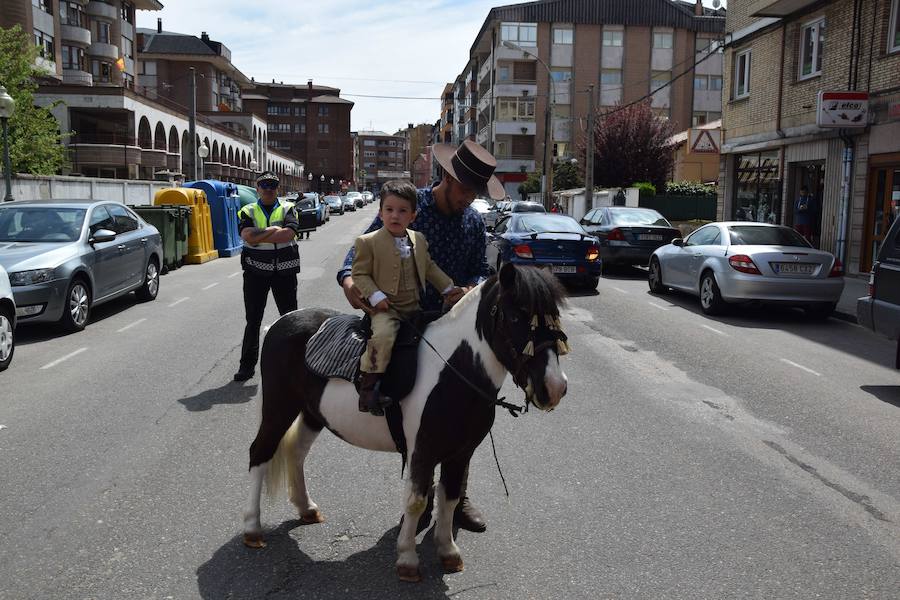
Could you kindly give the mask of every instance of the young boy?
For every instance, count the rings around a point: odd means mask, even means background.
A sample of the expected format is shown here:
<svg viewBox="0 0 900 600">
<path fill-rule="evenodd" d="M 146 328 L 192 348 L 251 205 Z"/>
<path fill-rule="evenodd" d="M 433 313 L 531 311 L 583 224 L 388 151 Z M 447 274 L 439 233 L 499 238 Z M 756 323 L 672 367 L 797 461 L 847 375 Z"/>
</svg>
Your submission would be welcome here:
<svg viewBox="0 0 900 600">
<path fill-rule="evenodd" d="M 462 291 L 432 260 L 429 254 L 427 241 L 422 233 L 406 228 L 415 219 L 417 203 L 417 190 L 410 182 L 392 179 L 381 187 L 379 215 L 383 222 L 381 229 L 358 237 L 355 243 L 355 255 L 352 265 L 353 283 L 372 307 L 371 318 L 372 335 L 361 360 L 359 411 L 383 416 L 383 409 L 388 403 L 375 388 L 390 362 L 394 341 L 402 318 L 409 318 L 419 310 L 419 299 L 427 281 L 443 294 L 447 302 L 452 304 L 462 296 Z"/>
</svg>

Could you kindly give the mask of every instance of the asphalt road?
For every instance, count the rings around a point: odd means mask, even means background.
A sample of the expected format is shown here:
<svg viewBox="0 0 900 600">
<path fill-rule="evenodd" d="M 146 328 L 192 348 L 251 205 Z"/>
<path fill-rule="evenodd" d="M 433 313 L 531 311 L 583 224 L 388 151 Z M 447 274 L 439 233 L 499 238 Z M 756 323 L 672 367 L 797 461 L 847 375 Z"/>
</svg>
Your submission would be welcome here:
<svg viewBox="0 0 900 600">
<path fill-rule="evenodd" d="M 21 327 L 14 364 L 0 379 L 0 598 L 205 598 L 898 598 L 900 591 L 900 375 L 890 367 L 894 345 L 842 320 L 808 323 L 800 312 L 751 310 L 711 319 L 687 295 L 651 296 L 641 271 L 627 271 L 602 279 L 597 294 L 574 294 L 563 318 L 573 351 L 563 362 L 570 381 L 569 394 L 551 415 L 533 411 L 516 420 L 500 412 L 493 434 L 511 497 L 506 498 L 487 442 L 473 460 L 470 493 L 489 518 L 486 534 L 458 533 L 466 572 L 443 576 L 429 532 L 420 545 L 424 582 L 400 584 L 393 569 L 402 484 L 398 456 L 364 452 L 324 433 L 314 446 L 307 468 L 311 493 L 329 520 L 321 525 L 301 526 L 286 498 L 263 501 L 263 522 L 271 528 L 267 550 L 248 550 L 240 543 L 240 515 L 247 493 L 247 452 L 258 422 L 258 376 L 242 385 L 230 382 L 238 361 L 243 320 L 238 258 L 181 268 L 162 277 L 158 300 L 143 305 L 129 298 L 98 308 L 86 332 L 62 336 L 49 327 Z M 338 217 L 302 242 L 301 306 L 345 307 L 333 276 L 346 250 L 376 211 L 373 206 Z M 516 400 L 522 397 L 508 382 L 503 392 Z M 266 323 L 278 317 L 271 300 Z"/>
</svg>

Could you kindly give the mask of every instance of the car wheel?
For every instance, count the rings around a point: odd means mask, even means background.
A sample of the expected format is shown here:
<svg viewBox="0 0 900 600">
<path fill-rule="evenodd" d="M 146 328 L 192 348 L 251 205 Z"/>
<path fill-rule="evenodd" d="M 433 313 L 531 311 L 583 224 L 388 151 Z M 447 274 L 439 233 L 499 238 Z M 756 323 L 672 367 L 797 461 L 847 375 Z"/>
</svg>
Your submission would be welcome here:
<svg viewBox="0 0 900 600">
<path fill-rule="evenodd" d="M 600 278 L 599 276 L 593 276 L 587 277 L 584 281 L 584 287 L 589 290 L 595 290 L 599 284 Z"/>
<path fill-rule="evenodd" d="M 11 363 L 15 348 L 15 341 L 13 325 L 13 319 L 14 317 L 12 309 L 0 309 L 0 371 L 6 370 Z"/>
<path fill-rule="evenodd" d="M 714 315 L 719 314 L 723 311 L 725 303 L 721 296 L 719 289 L 712 271 L 705 271 L 701 279 L 700 286 L 700 300 L 701 308 L 706 315 Z"/>
<path fill-rule="evenodd" d="M 157 297 L 159 286 L 159 271 L 154 258 L 151 258 L 148 262 L 145 272 L 145 276 L 143 284 L 135 292 L 137 299 L 143 302 L 152 301 Z"/>
<path fill-rule="evenodd" d="M 837 304 L 835 303 L 828 303 L 824 304 L 820 304 L 809 306 L 805 308 L 805 313 L 808 318 L 812 320 L 821 321 L 827 320 L 835 311 Z"/>
<path fill-rule="evenodd" d="M 668 288 L 663 285 L 661 277 L 661 267 L 658 259 L 655 256 L 650 263 L 648 273 L 648 282 L 651 293 L 658 294 L 664 294 L 668 292 Z"/>
<path fill-rule="evenodd" d="M 60 321 L 61 326 L 68 331 L 74 332 L 83 330 L 89 320 L 91 308 L 91 293 L 87 283 L 82 277 L 75 277 L 70 284 L 66 295 L 64 311 Z"/>
</svg>

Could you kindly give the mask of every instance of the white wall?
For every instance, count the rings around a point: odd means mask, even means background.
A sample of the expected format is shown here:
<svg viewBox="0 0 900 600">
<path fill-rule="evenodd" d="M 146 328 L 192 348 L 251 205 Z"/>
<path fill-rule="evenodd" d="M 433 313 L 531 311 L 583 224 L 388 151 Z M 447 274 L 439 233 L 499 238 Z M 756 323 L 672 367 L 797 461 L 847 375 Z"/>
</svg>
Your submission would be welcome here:
<svg viewBox="0 0 900 600">
<path fill-rule="evenodd" d="M 100 199 L 116 201 L 131 205 L 152 205 L 156 191 L 173 187 L 170 183 L 153 181 L 104 179 L 98 178 L 72 177 L 61 176 L 41 177 L 22 174 L 12 177 L 12 192 L 14 200 L 57 199 Z"/>
</svg>

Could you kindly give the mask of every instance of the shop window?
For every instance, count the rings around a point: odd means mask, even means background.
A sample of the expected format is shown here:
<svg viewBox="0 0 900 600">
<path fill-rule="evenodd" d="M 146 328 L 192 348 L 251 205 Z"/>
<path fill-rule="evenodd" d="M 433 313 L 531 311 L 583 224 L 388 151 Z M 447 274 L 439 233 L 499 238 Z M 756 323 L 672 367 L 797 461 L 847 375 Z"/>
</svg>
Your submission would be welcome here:
<svg viewBox="0 0 900 600">
<path fill-rule="evenodd" d="M 733 213 L 733 220 L 772 223 L 781 223 L 781 188 L 779 155 L 778 151 L 736 155 Z"/>
<path fill-rule="evenodd" d="M 822 57 L 824 41 L 825 23 L 824 18 L 803 26 L 801 34 L 800 57 L 800 69 L 799 78 L 804 79 L 816 76 L 821 74 L 822 66 Z"/>
<path fill-rule="evenodd" d="M 750 85 L 751 63 L 752 51 L 748 49 L 736 54 L 734 58 L 734 76 L 733 99 L 747 98 L 750 94 Z"/>
</svg>

